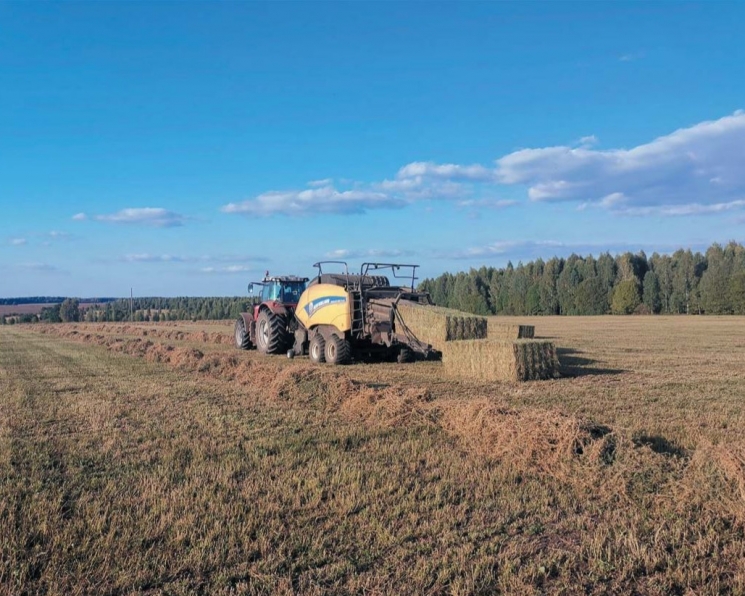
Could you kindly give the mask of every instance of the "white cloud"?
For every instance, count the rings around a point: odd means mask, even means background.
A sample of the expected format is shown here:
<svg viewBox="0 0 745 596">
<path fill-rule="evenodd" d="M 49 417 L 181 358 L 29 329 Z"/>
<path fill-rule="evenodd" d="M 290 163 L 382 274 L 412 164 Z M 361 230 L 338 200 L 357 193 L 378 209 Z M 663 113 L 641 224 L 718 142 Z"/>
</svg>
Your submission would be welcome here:
<svg viewBox="0 0 745 596">
<path fill-rule="evenodd" d="M 646 208 L 660 215 L 693 215 L 738 209 L 745 193 L 745 113 L 739 111 L 718 120 L 702 122 L 629 149 L 596 150 L 597 137 L 591 135 L 580 137 L 577 146 L 557 146 L 519 150 L 497 159 L 494 168 L 474 164 L 436 163 L 429 161 L 415 161 L 402 166 L 393 178 L 369 183 L 339 181 L 346 189 L 339 188 L 329 179 L 312 181 L 304 190 L 270 191 L 239 203 L 231 203 L 222 207 L 222 212 L 243 214 L 248 216 L 338 214 L 363 213 L 373 209 L 392 209 L 423 201 L 444 200 L 466 209 L 509 207 L 517 202 L 486 198 L 512 186 L 526 186 L 529 200 L 540 202 L 577 202 L 580 209 L 597 206 L 615 213 L 642 214 Z"/>
<path fill-rule="evenodd" d="M 122 256 L 119 260 L 124 262 L 137 263 L 235 263 L 258 262 L 265 262 L 269 260 L 266 257 L 249 255 L 211 255 L 192 256 L 165 254 L 135 253 Z"/>
<path fill-rule="evenodd" d="M 244 265 L 228 265 L 230 266 L 219 267 L 215 267 L 211 266 L 200 269 L 200 273 L 211 274 L 243 274 L 256 271 L 255 269 Z"/>
<path fill-rule="evenodd" d="M 155 255 L 147 253 L 140 253 L 138 254 L 129 254 L 122 257 L 122 260 L 128 262 L 143 263 L 166 262 L 190 262 L 196 260 L 195 258 L 185 257 L 166 254 L 159 255 Z"/>
<path fill-rule="evenodd" d="M 333 179 L 329 178 L 324 179 L 316 180 L 309 181 L 306 185 L 312 188 L 331 186 L 333 183 Z"/>
<path fill-rule="evenodd" d="M 584 136 L 579 139 L 579 144 L 584 147 L 588 147 L 596 145 L 598 142 L 598 138 L 594 135 L 587 135 L 589 136 Z"/>
<path fill-rule="evenodd" d="M 504 199 L 469 199 L 456 202 L 456 206 L 464 208 L 478 208 L 499 209 L 503 209 L 518 204 L 518 200 Z"/>
<path fill-rule="evenodd" d="M 252 216 L 267 216 L 276 214 L 293 215 L 297 216 L 324 213 L 358 214 L 373 209 L 404 207 L 405 201 L 380 191 L 355 189 L 340 191 L 331 185 L 298 191 L 271 191 L 240 203 L 231 203 L 221 208 L 222 212 L 242 214 Z"/>
<path fill-rule="evenodd" d="M 389 258 L 395 258 L 414 255 L 414 251 L 394 249 L 371 249 L 363 250 L 337 249 L 326 253 L 326 258 L 337 259 L 353 259 L 370 258 L 374 259 Z"/>
<path fill-rule="evenodd" d="M 11 238 L 10 240 L 9 238 L 9 243 L 14 246 L 21 246 L 27 244 L 27 239 L 25 238 Z"/>
<path fill-rule="evenodd" d="M 162 228 L 183 226 L 187 218 L 181 214 L 161 208 L 145 207 L 147 208 L 127 208 L 113 214 L 97 215 L 92 217 L 97 221 L 121 224 L 141 225 Z"/>
<path fill-rule="evenodd" d="M 479 164 L 468 165 L 448 164 L 437 164 L 433 162 L 412 162 L 400 168 L 397 174 L 397 179 L 401 179 L 425 177 L 453 180 L 486 181 L 494 180 L 494 171 Z"/>
<path fill-rule="evenodd" d="M 85 213 L 81 212 L 72 216 L 72 219 L 76 221 L 82 221 L 87 220 L 87 216 Z"/>
<path fill-rule="evenodd" d="M 729 203 L 745 195 L 745 151 L 745 113 L 738 112 L 718 120 L 703 122 L 687 129 L 682 129 L 629 150 L 620 149 L 604 151 L 562 146 L 517 151 L 497 160 L 497 177 L 502 184 L 520 184 L 528 186 L 528 196 L 535 201 L 574 201 L 603 204 L 610 209 L 621 211 L 643 206 Z"/>
</svg>

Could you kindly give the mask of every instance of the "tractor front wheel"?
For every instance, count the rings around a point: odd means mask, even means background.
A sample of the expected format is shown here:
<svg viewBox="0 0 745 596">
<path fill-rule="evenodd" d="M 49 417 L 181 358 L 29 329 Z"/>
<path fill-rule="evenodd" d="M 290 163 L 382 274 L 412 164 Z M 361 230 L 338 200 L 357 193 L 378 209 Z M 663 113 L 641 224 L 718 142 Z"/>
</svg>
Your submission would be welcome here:
<svg viewBox="0 0 745 596">
<path fill-rule="evenodd" d="M 234 328 L 235 345 L 239 349 L 247 350 L 252 347 L 243 317 L 239 317 L 236 321 Z"/>
<path fill-rule="evenodd" d="M 326 362 L 336 365 L 347 364 L 351 359 L 351 347 L 349 343 L 346 339 L 342 338 L 335 334 L 331 334 L 325 346 L 325 356 Z"/>
<path fill-rule="evenodd" d="M 264 354 L 278 354 L 286 351 L 288 343 L 285 319 L 283 316 L 275 314 L 268 310 L 262 310 L 256 322 L 256 337 L 257 349 Z"/>
</svg>

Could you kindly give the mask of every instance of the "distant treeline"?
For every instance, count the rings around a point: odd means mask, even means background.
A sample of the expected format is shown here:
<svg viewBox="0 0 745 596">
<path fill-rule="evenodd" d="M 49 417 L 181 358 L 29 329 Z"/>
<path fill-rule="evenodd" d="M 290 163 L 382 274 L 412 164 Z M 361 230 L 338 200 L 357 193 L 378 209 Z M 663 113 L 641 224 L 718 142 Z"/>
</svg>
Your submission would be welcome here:
<svg viewBox="0 0 745 596">
<path fill-rule="evenodd" d="M 47 297 L 36 296 L 32 297 L 0 298 L 0 305 L 41 304 L 50 304 L 61 303 L 68 297 Z M 79 298 L 80 303 L 104 303 L 113 301 L 117 299 L 110 297 L 106 298 Z"/>
<path fill-rule="evenodd" d="M 86 305 L 82 300 L 71 298 L 65 299 L 59 304 L 43 308 L 39 315 L 27 314 L 0 318 L 0 324 L 10 323 L 57 322 L 74 322 L 78 321 L 95 322 L 124 321 L 129 320 L 131 316 L 134 321 L 149 321 L 225 319 L 237 318 L 241 312 L 246 312 L 251 306 L 251 299 L 236 297 L 204 297 L 196 298 L 188 297 L 166 298 L 133 298 L 130 312 L 130 299 L 114 299 L 108 302 Z"/>
<path fill-rule="evenodd" d="M 133 299 L 132 306 L 135 321 L 184 320 L 216 320 L 237 318 L 242 312 L 246 312 L 251 306 L 251 299 L 244 297 L 177 297 L 169 298 L 147 297 Z M 130 299 L 120 299 L 107 304 L 105 308 L 93 312 L 85 311 L 84 320 L 97 321 L 117 321 L 128 320 L 130 316 Z"/>
<path fill-rule="evenodd" d="M 671 255 L 654 254 L 649 258 L 644 252 L 622 254 L 615 257 L 606 252 L 598 257 L 572 255 L 566 259 L 555 257 L 545 262 L 541 259 L 514 266 L 511 262 L 504 268 L 484 267 L 454 274 L 446 273 L 436 278 L 424 280 L 420 287 L 430 293 L 436 304 L 483 315 L 497 314 L 512 315 L 593 315 L 610 314 L 745 314 L 745 247 L 735 241 L 723 246 L 714 243 L 704 254 L 681 249 Z"/>
</svg>

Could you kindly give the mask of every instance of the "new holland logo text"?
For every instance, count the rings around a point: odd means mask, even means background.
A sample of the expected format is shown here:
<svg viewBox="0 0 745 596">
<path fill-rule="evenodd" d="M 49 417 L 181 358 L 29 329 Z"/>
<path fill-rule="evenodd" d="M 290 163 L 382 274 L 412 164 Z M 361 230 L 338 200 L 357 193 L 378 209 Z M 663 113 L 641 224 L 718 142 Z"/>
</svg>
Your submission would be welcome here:
<svg viewBox="0 0 745 596">
<path fill-rule="evenodd" d="M 325 297 L 318 298 L 308 303 L 304 308 L 308 316 L 312 316 L 314 313 L 323 308 L 330 305 L 344 303 L 346 302 L 346 297 L 340 296 L 327 296 Z"/>
</svg>

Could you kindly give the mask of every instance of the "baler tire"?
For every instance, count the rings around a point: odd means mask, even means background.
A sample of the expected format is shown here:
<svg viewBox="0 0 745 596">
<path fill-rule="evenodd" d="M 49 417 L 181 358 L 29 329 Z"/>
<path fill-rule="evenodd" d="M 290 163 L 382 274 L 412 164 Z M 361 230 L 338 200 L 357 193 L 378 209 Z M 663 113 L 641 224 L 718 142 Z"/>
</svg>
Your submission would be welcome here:
<svg viewBox="0 0 745 596">
<path fill-rule="evenodd" d="M 252 346 L 245 324 L 243 317 L 239 317 L 236 321 L 234 328 L 234 332 L 235 344 L 238 349 L 249 350 Z"/>
<path fill-rule="evenodd" d="M 335 334 L 331 334 L 328 341 L 326 342 L 325 355 L 326 362 L 333 365 L 340 365 L 347 364 L 351 359 L 351 347 L 349 343 L 346 339 L 342 338 Z"/>
<path fill-rule="evenodd" d="M 286 325 L 284 316 L 275 314 L 268 310 L 262 310 L 256 323 L 257 348 L 261 353 L 268 354 L 278 354 L 286 351 L 288 344 Z"/>
<path fill-rule="evenodd" d="M 316 333 L 310 340 L 309 351 L 309 356 L 312 363 L 319 364 L 325 362 L 325 341 L 323 337 L 320 333 Z"/>
</svg>

